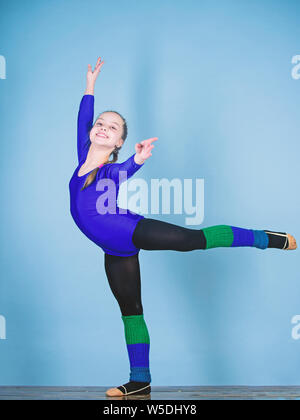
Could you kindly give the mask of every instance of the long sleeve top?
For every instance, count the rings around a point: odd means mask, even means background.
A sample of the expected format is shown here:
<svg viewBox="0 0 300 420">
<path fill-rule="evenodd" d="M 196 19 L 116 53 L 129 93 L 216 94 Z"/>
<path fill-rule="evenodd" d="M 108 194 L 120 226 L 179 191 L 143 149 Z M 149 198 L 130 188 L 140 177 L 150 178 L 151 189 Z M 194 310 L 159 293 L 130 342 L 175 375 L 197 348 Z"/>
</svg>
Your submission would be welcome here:
<svg viewBox="0 0 300 420">
<path fill-rule="evenodd" d="M 75 222 L 82 232 L 90 239 L 98 245 L 106 252 L 110 254 L 123 256 L 137 254 L 137 249 L 132 243 L 131 238 L 136 225 L 143 216 L 135 213 L 127 209 L 120 209 L 117 204 L 117 200 L 120 184 L 134 175 L 144 164 L 140 165 L 134 161 L 135 153 L 122 163 L 111 163 L 103 165 L 99 168 L 95 180 L 87 187 L 81 191 L 87 177 L 91 171 L 82 176 L 78 176 L 78 171 L 86 159 L 91 142 L 89 138 L 89 133 L 93 125 L 94 111 L 94 95 L 84 95 L 81 100 L 78 114 L 77 125 L 77 150 L 78 164 L 69 182 L 70 202 L 70 212 Z"/>
</svg>

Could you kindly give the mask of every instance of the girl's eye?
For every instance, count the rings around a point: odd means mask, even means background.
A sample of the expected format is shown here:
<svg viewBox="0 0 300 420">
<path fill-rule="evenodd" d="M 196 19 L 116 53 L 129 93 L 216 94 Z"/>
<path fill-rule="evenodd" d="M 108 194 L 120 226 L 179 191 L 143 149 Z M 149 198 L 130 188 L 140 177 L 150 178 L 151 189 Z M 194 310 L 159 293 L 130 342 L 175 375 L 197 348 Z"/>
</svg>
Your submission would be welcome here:
<svg viewBox="0 0 300 420">
<path fill-rule="evenodd" d="M 115 131 L 117 128 L 113 126 L 112 127 Z M 97 125 L 101 125 L 103 123 L 97 123 Z"/>
</svg>

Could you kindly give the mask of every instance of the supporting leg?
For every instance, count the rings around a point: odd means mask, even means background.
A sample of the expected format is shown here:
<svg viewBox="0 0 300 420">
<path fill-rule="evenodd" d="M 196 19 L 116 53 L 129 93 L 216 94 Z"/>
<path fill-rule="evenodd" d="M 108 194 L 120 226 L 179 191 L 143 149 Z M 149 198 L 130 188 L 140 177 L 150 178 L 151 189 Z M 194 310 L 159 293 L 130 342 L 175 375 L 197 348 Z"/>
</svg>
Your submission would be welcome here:
<svg viewBox="0 0 300 420">
<path fill-rule="evenodd" d="M 139 265 L 138 254 L 128 257 L 122 257 L 105 254 L 105 268 L 110 287 L 119 305 L 122 314 L 122 318 L 124 325 L 125 338 L 130 364 L 130 373 L 129 382 L 117 388 L 112 388 L 106 392 L 108 396 L 118 396 L 131 394 L 138 395 L 150 394 L 151 389 L 150 385 L 151 379 L 149 364 L 150 340 L 149 334 L 144 317 L 141 296 L 141 290 L 140 269 Z"/>
</svg>

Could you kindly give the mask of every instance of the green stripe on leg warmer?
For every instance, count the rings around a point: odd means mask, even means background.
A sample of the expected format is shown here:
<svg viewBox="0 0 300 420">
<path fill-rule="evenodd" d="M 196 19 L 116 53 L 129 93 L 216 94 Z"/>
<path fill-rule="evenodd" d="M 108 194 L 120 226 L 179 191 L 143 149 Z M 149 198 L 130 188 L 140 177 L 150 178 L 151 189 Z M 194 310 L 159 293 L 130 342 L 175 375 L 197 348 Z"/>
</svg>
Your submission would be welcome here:
<svg viewBox="0 0 300 420">
<path fill-rule="evenodd" d="M 228 225 L 215 225 L 217 226 L 212 226 L 205 228 L 202 229 L 206 239 L 206 249 L 220 247 L 230 247 L 232 243 L 234 238 L 232 230 L 230 226 Z"/>
<path fill-rule="evenodd" d="M 146 343 L 150 343 L 150 339 L 148 331 L 147 326 L 144 319 L 144 315 L 131 315 L 129 316 L 122 316 L 124 324 L 126 344 Z"/>
</svg>

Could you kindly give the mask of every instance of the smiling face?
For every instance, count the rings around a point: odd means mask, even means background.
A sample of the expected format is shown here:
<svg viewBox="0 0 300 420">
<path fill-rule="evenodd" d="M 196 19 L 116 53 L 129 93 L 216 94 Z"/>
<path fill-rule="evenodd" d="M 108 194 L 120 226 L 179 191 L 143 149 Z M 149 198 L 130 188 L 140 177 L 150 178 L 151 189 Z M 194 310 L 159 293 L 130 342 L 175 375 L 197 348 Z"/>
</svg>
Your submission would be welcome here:
<svg viewBox="0 0 300 420">
<path fill-rule="evenodd" d="M 90 132 L 90 141 L 98 145 L 105 146 L 108 148 L 113 149 L 117 146 L 117 147 L 121 147 L 123 143 L 121 137 L 123 134 L 123 121 L 121 117 L 117 114 L 113 112 L 104 112 L 99 116 Z"/>
</svg>

